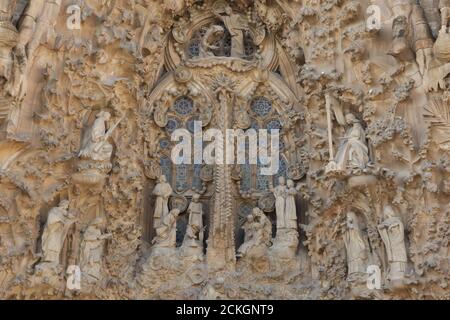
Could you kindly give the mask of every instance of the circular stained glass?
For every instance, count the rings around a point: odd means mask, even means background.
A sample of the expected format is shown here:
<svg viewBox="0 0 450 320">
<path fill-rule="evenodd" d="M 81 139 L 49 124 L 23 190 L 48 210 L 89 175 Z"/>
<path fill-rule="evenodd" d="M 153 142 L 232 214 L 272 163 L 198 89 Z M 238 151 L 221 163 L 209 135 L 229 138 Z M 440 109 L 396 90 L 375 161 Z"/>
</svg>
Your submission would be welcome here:
<svg viewBox="0 0 450 320">
<path fill-rule="evenodd" d="M 251 106 L 252 111 L 257 115 L 263 117 L 267 116 L 271 111 L 272 110 L 272 106 L 271 102 L 267 99 L 263 97 L 257 97 L 252 101 Z"/>
<path fill-rule="evenodd" d="M 282 128 L 281 124 L 279 120 L 274 119 L 274 120 L 269 121 L 266 125 L 267 130 L 277 130 L 275 129 L 281 130 Z"/>
<path fill-rule="evenodd" d="M 167 124 L 165 128 L 168 133 L 170 134 L 174 131 L 179 127 L 179 124 L 177 120 L 173 118 L 169 118 L 171 119 L 168 119 Z"/>
<path fill-rule="evenodd" d="M 174 106 L 175 111 L 180 115 L 184 116 L 190 114 L 193 110 L 193 102 L 190 98 L 186 97 L 180 97 L 175 101 Z"/>
<path fill-rule="evenodd" d="M 193 40 L 189 45 L 188 49 L 188 53 L 190 58 L 199 56 L 200 52 L 200 41 L 198 40 Z"/>
<path fill-rule="evenodd" d="M 170 147 L 170 141 L 168 139 L 164 138 L 160 140 L 159 143 L 161 149 L 166 149 Z"/>
</svg>

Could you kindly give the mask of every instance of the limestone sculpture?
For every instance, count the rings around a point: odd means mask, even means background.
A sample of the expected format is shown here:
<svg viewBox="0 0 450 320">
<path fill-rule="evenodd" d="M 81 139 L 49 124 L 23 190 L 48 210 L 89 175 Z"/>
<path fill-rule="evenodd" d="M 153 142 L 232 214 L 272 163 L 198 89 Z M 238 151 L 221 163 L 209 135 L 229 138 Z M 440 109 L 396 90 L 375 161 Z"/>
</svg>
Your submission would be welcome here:
<svg viewBox="0 0 450 320">
<path fill-rule="evenodd" d="M 239 14 L 233 12 L 233 10 L 230 6 L 226 6 L 221 10 L 217 10 L 216 14 L 224 23 L 231 35 L 231 56 L 239 58 L 244 56 L 244 33 L 247 27 L 245 22 Z"/>
<path fill-rule="evenodd" d="M 251 214 L 247 216 L 247 219 L 243 228 L 245 232 L 245 239 L 243 244 L 238 248 L 237 253 L 238 257 L 255 256 L 261 255 L 262 253 L 266 252 L 271 243 L 272 235 L 272 226 L 270 221 L 262 211 L 262 210 L 258 208 L 254 208 Z"/>
<path fill-rule="evenodd" d="M 104 218 L 95 218 L 89 225 L 83 233 L 82 240 L 80 247 L 80 269 L 83 276 L 87 277 L 88 281 L 94 282 L 99 280 L 102 276 L 101 270 L 105 246 L 105 240 L 110 238 L 112 235 L 107 233 L 103 233 L 102 230 L 104 222 Z"/>
<path fill-rule="evenodd" d="M 277 230 L 285 228 L 285 215 L 286 207 L 287 189 L 285 179 L 284 177 L 280 177 L 278 181 L 278 186 L 272 189 L 275 199 L 275 208 L 277 219 Z"/>
<path fill-rule="evenodd" d="M 98 161 L 103 161 L 107 160 L 111 157 L 112 151 L 112 146 L 107 140 L 109 135 L 106 129 L 106 124 L 110 119 L 110 113 L 106 112 L 98 113 L 94 122 L 92 126 L 89 130 L 83 143 L 82 142 L 82 147 L 79 153 L 79 157 L 86 158 Z"/>
<path fill-rule="evenodd" d="M 70 201 L 64 200 L 60 202 L 59 207 L 52 208 L 49 212 L 42 236 L 42 261 L 58 264 L 60 263 L 60 256 L 68 230 L 74 221 L 73 215 L 68 210 Z"/>
<path fill-rule="evenodd" d="M 407 263 L 407 255 L 405 245 L 405 233 L 403 224 L 396 214 L 391 206 L 386 206 L 384 209 L 384 220 L 378 227 L 379 232 L 385 246 L 389 264 L 389 279 L 392 281 L 404 279 Z"/>
<path fill-rule="evenodd" d="M 364 129 L 358 119 L 357 120 L 353 114 L 347 114 L 345 118 L 348 125 L 350 126 L 345 135 L 342 139 L 335 159 L 337 170 L 345 171 L 349 168 L 354 169 L 364 169 L 369 161 L 368 150 Z"/>
<path fill-rule="evenodd" d="M 188 223 L 183 244 L 184 247 L 192 248 L 197 249 L 201 251 L 203 250 L 203 241 L 204 237 L 203 232 L 204 232 L 203 221 L 203 211 L 202 204 L 200 201 L 200 194 L 194 194 L 191 202 L 187 210 L 189 216 Z"/>
<path fill-rule="evenodd" d="M 175 248 L 176 244 L 176 224 L 177 218 L 180 212 L 178 209 L 173 209 L 162 217 L 161 222 L 156 231 L 156 235 L 152 242 L 155 247 L 164 248 Z"/>
<path fill-rule="evenodd" d="M 346 226 L 346 230 L 344 236 L 344 241 L 346 249 L 347 254 L 348 276 L 365 273 L 367 266 L 367 248 L 361 232 L 357 216 L 354 212 L 348 212 L 347 215 Z"/>
<path fill-rule="evenodd" d="M 160 226 L 161 222 L 168 213 L 169 209 L 168 205 L 169 197 L 172 195 L 173 191 L 169 183 L 167 183 L 165 175 L 161 175 L 158 182 L 153 191 L 153 195 L 156 195 L 156 200 L 154 213 L 153 218 L 153 226 L 156 230 Z"/>
<path fill-rule="evenodd" d="M 0 11 L 0 299 L 199 299 L 206 298 L 239 300 L 292 299 L 449 299 L 450 195 L 450 3 L 446 0 L 311 1 L 221 0 L 119 1 L 1 0 Z M 278 129 L 280 134 L 277 172 L 264 176 L 260 132 Z M 177 128 L 190 134 L 191 151 L 188 163 L 174 163 L 171 156 L 177 142 L 170 139 Z M 236 135 L 234 149 L 203 139 L 214 131 L 225 137 L 231 128 Z M 216 155 L 228 150 L 235 161 L 205 163 L 204 150 Z M 78 266 L 81 271 L 81 290 L 71 286 L 75 274 Z M 378 288 L 369 289 L 366 280 L 375 275 L 369 270 L 376 270 Z M 258 132 L 256 144 L 250 140 L 251 128 Z M 250 164 L 249 157 L 256 151 L 258 160 Z M 240 138 L 244 149 L 236 148 Z"/>
</svg>

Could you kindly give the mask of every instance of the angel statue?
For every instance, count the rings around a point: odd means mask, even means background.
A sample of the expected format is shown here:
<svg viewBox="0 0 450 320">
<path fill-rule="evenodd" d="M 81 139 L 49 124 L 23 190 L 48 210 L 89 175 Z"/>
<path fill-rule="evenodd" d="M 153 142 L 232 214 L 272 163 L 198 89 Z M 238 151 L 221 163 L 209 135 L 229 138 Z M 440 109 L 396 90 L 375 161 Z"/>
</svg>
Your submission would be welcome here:
<svg viewBox="0 0 450 320">
<path fill-rule="evenodd" d="M 240 14 L 234 12 L 230 6 L 224 6 L 226 7 L 214 10 L 215 15 L 224 23 L 231 36 L 231 56 L 240 58 L 245 56 L 244 45 L 244 32 L 249 28 L 247 22 L 242 18 Z"/>
<path fill-rule="evenodd" d="M 365 169 L 370 160 L 369 157 L 369 151 L 366 140 L 365 132 L 359 120 L 351 113 L 344 115 L 342 108 L 339 102 L 331 93 L 327 93 L 326 98 L 326 105 L 328 128 L 329 151 L 330 157 L 330 162 L 326 168 L 326 172 L 337 171 L 346 171 L 348 168 L 353 169 Z M 339 146 L 337 155 L 334 157 L 333 142 L 333 135 L 332 131 L 333 127 L 331 117 L 333 113 L 338 123 L 343 126 L 347 125 L 348 127 L 344 137 L 342 138 Z"/>
<path fill-rule="evenodd" d="M 110 160 L 113 149 L 113 147 L 108 141 L 108 139 L 111 135 L 114 130 L 123 118 L 123 117 L 112 127 L 107 131 L 106 128 L 106 123 L 110 120 L 111 116 L 109 112 L 100 111 L 96 116 L 96 118 L 92 126 L 89 130 L 85 135 L 81 145 L 81 149 L 79 152 L 78 156 L 82 158 L 87 158 L 96 161 L 106 161 Z"/>
<path fill-rule="evenodd" d="M 344 171 L 349 167 L 353 169 L 364 169 L 369 161 L 368 151 L 368 147 L 367 147 L 364 129 L 359 121 L 354 115 L 350 113 L 345 118 L 348 125 L 350 126 L 342 140 L 337 154 L 335 160 L 337 170 Z"/>
</svg>

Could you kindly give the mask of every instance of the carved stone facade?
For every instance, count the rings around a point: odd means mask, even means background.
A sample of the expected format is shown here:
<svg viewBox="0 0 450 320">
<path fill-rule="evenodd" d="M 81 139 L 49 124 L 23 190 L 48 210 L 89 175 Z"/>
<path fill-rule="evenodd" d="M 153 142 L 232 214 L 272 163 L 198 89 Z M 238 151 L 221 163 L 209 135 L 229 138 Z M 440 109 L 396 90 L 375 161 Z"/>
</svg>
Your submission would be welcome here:
<svg viewBox="0 0 450 320">
<path fill-rule="evenodd" d="M 450 1 L 440 0 L 253 0 L 116 0 L 0 0 L 0 298 L 135 299 L 448 299 L 450 227 Z M 171 133 L 180 128 L 195 135 L 196 121 L 201 121 L 201 130 L 216 129 L 225 136 L 228 129 L 280 129 L 279 171 L 271 176 L 261 175 L 262 164 L 173 164 Z M 379 270 L 380 287 L 368 286 L 374 268 Z M 79 29 L 68 21 L 80 17 Z"/>
</svg>

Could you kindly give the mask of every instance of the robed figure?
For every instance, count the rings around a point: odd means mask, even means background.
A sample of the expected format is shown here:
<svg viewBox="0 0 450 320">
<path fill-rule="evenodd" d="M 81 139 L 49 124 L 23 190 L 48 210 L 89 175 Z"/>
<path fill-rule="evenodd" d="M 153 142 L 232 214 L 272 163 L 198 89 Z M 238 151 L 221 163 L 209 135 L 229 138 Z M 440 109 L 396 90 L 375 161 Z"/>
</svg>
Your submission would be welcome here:
<svg viewBox="0 0 450 320">
<path fill-rule="evenodd" d="M 279 182 L 278 186 L 277 186 L 271 190 L 275 198 L 275 207 L 277 220 L 276 224 L 277 230 L 285 228 L 285 217 L 286 203 L 287 189 L 285 179 L 284 177 L 279 177 L 278 182 Z"/>
<path fill-rule="evenodd" d="M 176 225 L 177 219 L 180 213 L 180 209 L 172 209 L 169 213 L 165 215 L 161 218 L 161 222 L 158 228 L 156 228 L 156 235 L 152 242 L 155 246 L 159 247 L 168 248 L 176 248 Z"/>
<path fill-rule="evenodd" d="M 293 181 L 292 180 L 288 180 L 287 182 L 285 210 L 284 215 L 284 225 L 286 229 L 293 229 L 297 230 L 297 219 L 296 208 L 295 197 L 297 193 L 297 189 L 296 189 Z"/>
<path fill-rule="evenodd" d="M 353 114 L 346 114 L 346 122 L 350 126 L 342 140 L 335 160 L 337 169 L 344 171 L 349 167 L 353 169 L 364 169 L 369 161 L 368 150 L 364 129 L 358 119 L 357 120 Z"/>
<path fill-rule="evenodd" d="M 230 6 L 226 6 L 223 12 L 216 12 L 216 15 L 222 20 L 225 25 L 231 36 L 231 56 L 240 58 L 243 57 L 245 52 L 244 47 L 244 32 L 249 28 L 247 22 L 242 18 L 240 14 L 234 13 Z"/>
<path fill-rule="evenodd" d="M 407 260 L 407 256 L 404 237 L 404 226 L 400 219 L 395 214 L 394 210 L 390 206 L 386 206 L 384 209 L 385 220 L 378 226 L 378 230 L 385 246 L 389 264 L 389 279 L 392 280 L 402 279 L 406 271 Z"/>
<path fill-rule="evenodd" d="M 356 214 L 353 212 L 348 212 L 347 217 L 346 226 L 346 230 L 344 234 L 344 243 L 346 248 L 348 269 L 348 274 L 349 276 L 353 274 L 362 273 L 366 273 L 366 262 L 368 257 L 367 252 L 367 248 L 364 240 L 362 236 L 361 230 L 358 223 Z"/>
<path fill-rule="evenodd" d="M 111 237 L 111 234 L 107 234 L 102 232 L 102 227 L 104 220 L 101 218 L 95 218 L 91 223 L 84 232 L 83 237 L 81 244 L 80 257 L 80 268 L 83 274 L 98 280 L 101 278 L 101 272 L 102 262 L 105 245 L 105 240 Z"/>
<path fill-rule="evenodd" d="M 254 208 L 251 214 L 247 216 L 246 222 L 243 227 L 245 234 L 244 243 L 238 248 L 237 255 L 239 257 L 243 257 L 251 253 L 255 249 L 267 249 L 271 245 L 272 235 L 272 225 L 270 221 L 260 208 Z"/>
<path fill-rule="evenodd" d="M 192 199 L 192 201 L 189 206 L 188 209 L 189 218 L 185 236 L 183 243 L 184 246 L 197 247 L 202 246 L 203 240 L 203 232 L 202 203 L 199 201 L 201 197 L 197 194 L 195 194 Z"/>
<path fill-rule="evenodd" d="M 49 212 L 47 220 L 42 237 L 42 250 L 43 256 L 42 261 L 45 262 L 59 263 L 60 259 L 60 255 L 64 244 L 65 239 L 70 228 L 74 222 L 74 217 L 68 213 L 69 200 L 62 200 L 58 207 L 52 208 Z"/>
<path fill-rule="evenodd" d="M 97 161 L 106 161 L 110 160 L 112 154 L 113 148 L 111 144 L 107 140 L 109 134 L 106 129 L 106 124 L 110 119 L 110 113 L 102 111 L 97 114 L 95 121 L 83 139 L 81 149 L 78 156 L 82 158 L 85 158 Z"/>
<path fill-rule="evenodd" d="M 153 191 L 153 195 L 156 196 L 155 206 L 153 219 L 153 225 L 156 230 L 159 227 L 161 219 L 168 214 L 169 210 L 168 205 L 169 198 L 173 192 L 172 188 L 169 183 L 167 183 L 165 175 L 161 175 L 158 183 L 155 187 Z"/>
</svg>

